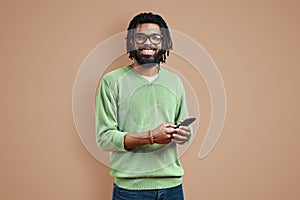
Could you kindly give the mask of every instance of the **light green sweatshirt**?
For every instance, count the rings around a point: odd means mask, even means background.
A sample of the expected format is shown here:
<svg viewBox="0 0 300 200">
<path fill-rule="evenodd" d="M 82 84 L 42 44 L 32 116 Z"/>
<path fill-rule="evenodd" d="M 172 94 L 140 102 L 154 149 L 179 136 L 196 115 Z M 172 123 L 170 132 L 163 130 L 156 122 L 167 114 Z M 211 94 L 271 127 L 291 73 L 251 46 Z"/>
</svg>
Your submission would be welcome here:
<svg viewBox="0 0 300 200">
<path fill-rule="evenodd" d="M 171 122 L 177 125 L 180 120 L 188 117 L 183 84 L 178 76 L 162 68 L 160 70 L 156 79 L 151 83 L 129 66 L 126 66 L 108 73 L 102 77 L 96 96 L 96 138 L 99 148 L 107 151 L 111 151 L 110 158 L 110 174 L 115 178 L 115 182 L 119 187 L 138 190 L 167 188 L 176 186 L 181 184 L 182 178 L 184 171 L 178 159 L 176 144 L 172 142 L 166 145 L 157 144 L 140 146 L 132 150 L 128 151 L 124 148 L 124 136 L 128 133 L 136 133 L 143 132 L 154 129 L 160 124 L 166 122 Z"/>
</svg>

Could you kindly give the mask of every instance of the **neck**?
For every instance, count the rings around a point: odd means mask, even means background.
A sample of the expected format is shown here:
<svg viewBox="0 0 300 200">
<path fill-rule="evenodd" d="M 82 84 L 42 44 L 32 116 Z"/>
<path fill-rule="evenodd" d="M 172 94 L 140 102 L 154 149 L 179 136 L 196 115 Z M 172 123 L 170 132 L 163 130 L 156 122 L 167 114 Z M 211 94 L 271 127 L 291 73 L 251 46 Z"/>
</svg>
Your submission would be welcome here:
<svg viewBox="0 0 300 200">
<path fill-rule="evenodd" d="M 152 67 L 146 68 L 148 67 L 143 67 L 143 66 L 139 64 L 135 61 L 131 66 L 132 68 L 140 74 L 144 76 L 154 76 L 158 73 L 158 69 L 157 65 L 155 65 Z"/>
</svg>

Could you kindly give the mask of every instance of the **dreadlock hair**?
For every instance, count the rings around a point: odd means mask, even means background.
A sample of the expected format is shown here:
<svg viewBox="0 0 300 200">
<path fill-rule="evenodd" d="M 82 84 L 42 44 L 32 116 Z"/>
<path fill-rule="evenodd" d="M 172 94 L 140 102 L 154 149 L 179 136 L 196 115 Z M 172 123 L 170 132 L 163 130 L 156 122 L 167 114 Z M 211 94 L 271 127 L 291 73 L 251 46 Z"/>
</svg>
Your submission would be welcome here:
<svg viewBox="0 0 300 200">
<path fill-rule="evenodd" d="M 159 63 L 165 63 L 166 57 L 169 56 L 169 50 L 172 50 L 172 46 L 173 44 L 171 39 L 169 30 L 167 25 L 163 18 L 159 15 L 150 12 L 148 13 L 141 13 L 137 15 L 131 20 L 127 29 L 127 35 L 126 40 L 127 38 L 126 44 L 127 52 L 129 55 L 129 59 L 134 59 L 133 53 L 135 49 L 134 48 L 134 37 L 135 31 L 138 26 L 139 25 L 145 23 L 152 23 L 157 24 L 160 28 L 161 32 L 163 36 L 162 41 L 162 45 L 161 54 L 159 58 Z"/>
</svg>

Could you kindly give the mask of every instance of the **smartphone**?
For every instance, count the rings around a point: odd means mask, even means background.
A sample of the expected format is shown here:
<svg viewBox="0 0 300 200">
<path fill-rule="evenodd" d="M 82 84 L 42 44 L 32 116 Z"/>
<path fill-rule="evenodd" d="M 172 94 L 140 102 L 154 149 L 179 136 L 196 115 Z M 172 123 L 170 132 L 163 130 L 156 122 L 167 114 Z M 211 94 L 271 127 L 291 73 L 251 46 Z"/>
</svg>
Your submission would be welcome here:
<svg viewBox="0 0 300 200">
<path fill-rule="evenodd" d="M 190 117 L 192 118 L 188 118 L 184 120 L 179 124 L 175 127 L 178 128 L 180 127 L 178 126 L 188 126 L 197 119 L 194 117 Z"/>
</svg>

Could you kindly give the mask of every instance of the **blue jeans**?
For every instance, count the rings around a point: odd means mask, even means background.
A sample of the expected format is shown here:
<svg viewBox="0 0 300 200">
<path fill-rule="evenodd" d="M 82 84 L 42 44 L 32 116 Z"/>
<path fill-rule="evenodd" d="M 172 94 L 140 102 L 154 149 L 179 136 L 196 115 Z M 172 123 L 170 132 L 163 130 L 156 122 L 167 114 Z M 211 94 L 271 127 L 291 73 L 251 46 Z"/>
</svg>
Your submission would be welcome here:
<svg viewBox="0 0 300 200">
<path fill-rule="evenodd" d="M 183 190 L 182 189 L 182 185 L 177 186 L 175 187 L 162 189 L 146 190 L 129 190 L 121 188 L 114 184 L 113 191 L 113 200 L 184 200 Z"/>
</svg>

